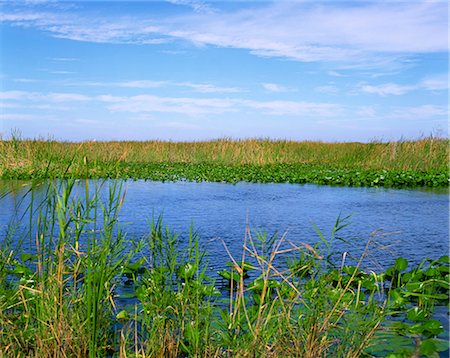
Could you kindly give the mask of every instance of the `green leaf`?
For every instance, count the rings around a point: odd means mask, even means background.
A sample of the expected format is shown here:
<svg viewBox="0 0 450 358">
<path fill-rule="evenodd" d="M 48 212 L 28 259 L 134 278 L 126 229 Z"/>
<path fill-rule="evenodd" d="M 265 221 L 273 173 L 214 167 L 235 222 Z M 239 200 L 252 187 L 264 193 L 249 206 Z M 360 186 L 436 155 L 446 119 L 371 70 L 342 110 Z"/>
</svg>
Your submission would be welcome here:
<svg viewBox="0 0 450 358">
<path fill-rule="evenodd" d="M 430 356 L 431 354 L 436 353 L 436 346 L 435 342 L 429 339 L 429 340 L 423 340 L 420 346 L 420 353 L 424 355 Z"/>
<path fill-rule="evenodd" d="M 412 321 L 423 321 L 427 319 L 429 315 L 429 313 L 425 310 L 416 306 L 408 310 L 407 315 L 408 319 Z"/>
<path fill-rule="evenodd" d="M 450 345 L 449 341 L 445 339 L 436 338 L 432 338 L 428 340 L 430 340 L 434 342 L 436 347 L 436 351 L 441 352 L 448 350 Z"/>
<path fill-rule="evenodd" d="M 125 310 L 123 310 L 119 312 L 116 316 L 117 319 L 123 321 L 123 320 L 127 320 L 129 319 L 129 315 L 127 311 Z"/>
<path fill-rule="evenodd" d="M 132 299 L 137 297 L 137 296 L 136 292 L 124 292 L 126 293 L 120 293 L 119 296 L 121 299 Z"/>
<path fill-rule="evenodd" d="M 180 277 L 186 280 L 188 280 L 194 277 L 194 276 L 197 271 L 198 267 L 196 264 L 189 262 L 185 264 L 180 266 L 177 271 L 177 272 L 179 276 Z"/>
<path fill-rule="evenodd" d="M 13 271 L 16 274 L 20 275 L 31 274 L 31 272 L 29 268 L 25 266 L 21 265 L 20 266 L 16 266 Z"/>
<path fill-rule="evenodd" d="M 403 305 L 405 302 L 405 300 L 401 292 L 397 289 L 392 291 L 391 292 L 390 298 L 392 304 L 397 307 Z"/>
<path fill-rule="evenodd" d="M 429 320 L 423 324 L 424 332 L 425 330 L 435 335 L 437 335 L 443 332 L 444 328 L 440 321 L 439 321 L 435 319 L 431 319 Z"/>
<path fill-rule="evenodd" d="M 217 274 L 226 279 L 231 281 L 232 280 L 236 282 L 240 282 L 240 278 L 239 274 L 234 271 L 228 271 L 224 269 L 222 270 L 217 272 Z"/>
<path fill-rule="evenodd" d="M 401 257 L 399 258 L 397 258 L 394 263 L 394 268 L 398 271 L 402 271 L 406 269 L 408 265 L 408 261 L 405 258 Z"/>
<path fill-rule="evenodd" d="M 34 255 L 32 255 L 28 253 L 22 253 L 20 256 L 21 261 L 24 262 L 25 262 L 32 259 L 36 258 L 36 256 Z"/>
<path fill-rule="evenodd" d="M 146 259 L 145 258 L 141 258 L 135 262 L 131 264 L 126 265 L 125 268 L 131 271 L 138 271 L 139 268 L 145 263 Z"/>
</svg>

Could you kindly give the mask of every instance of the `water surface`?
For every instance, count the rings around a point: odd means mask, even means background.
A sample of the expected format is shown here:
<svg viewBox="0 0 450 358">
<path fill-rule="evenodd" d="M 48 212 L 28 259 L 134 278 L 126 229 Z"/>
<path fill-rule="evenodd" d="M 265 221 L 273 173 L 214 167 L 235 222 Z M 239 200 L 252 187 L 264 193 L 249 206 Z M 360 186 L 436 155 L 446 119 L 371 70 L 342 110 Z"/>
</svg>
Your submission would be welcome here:
<svg viewBox="0 0 450 358">
<path fill-rule="evenodd" d="M 321 241 L 314 226 L 321 230 L 325 237 L 329 238 L 337 218 L 351 215 L 348 226 L 338 233 L 350 243 L 346 245 L 337 239 L 332 244 L 335 251 L 349 251 L 356 256 L 360 255 L 369 238 L 375 238 L 380 246 L 371 248 L 368 257 L 371 264 L 385 266 L 390 265 L 395 257 L 402 256 L 417 264 L 425 257 L 435 259 L 449 252 L 449 199 L 447 190 L 402 190 L 379 188 L 358 188 L 287 184 L 263 184 L 243 183 L 233 184 L 181 182 L 167 183 L 144 181 L 125 181 L 126 197 L 119 219 L 130 237 L 137 240 L 149 232 L 149 223 L 153 217 L 163 216 L 164 224 L 186 237 L 192 224 L 201 237 L 202 247 L 207 248 L 213 265 L 230 260 L 222 244 L 226 244 L 231 253 L 236 256 L 240 254 L 247 224 L 254 232 L 265 231 L 268 236 L 274 235 L 283 236 L 296 245 L 303 243 L 314 244 Z M 9 192 L 13 184 L 15 189 L 0 200 L 0 236 L 4 233 L 16 205 L 23 200 L 25 206 L 29 196 L 22 198 L 28 187 L 27 183 L 2 181 L 0 187 Z M 76 189 L 83 196 L 84 184 L 81 180 Z M 101 188 L 103 193 L 107 193 L 108 181 Z M 90 186 L 98 185 L 100 181 L 91 181 Z M 379 233 L 374 237 L 373 232 Z"/>
</svg>

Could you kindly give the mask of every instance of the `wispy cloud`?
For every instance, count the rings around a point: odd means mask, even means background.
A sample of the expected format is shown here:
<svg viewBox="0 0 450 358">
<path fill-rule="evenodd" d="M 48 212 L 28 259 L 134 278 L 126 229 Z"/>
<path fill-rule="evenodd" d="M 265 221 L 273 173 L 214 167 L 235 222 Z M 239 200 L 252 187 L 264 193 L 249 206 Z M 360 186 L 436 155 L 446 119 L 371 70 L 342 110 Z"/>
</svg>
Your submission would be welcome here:
<svg viewBox="0 0 450 358">
<path fill-rule="evenodd" d="M 50 117 L 37 114 L 27 114 L 7 113 L 1 113 L 0 115 L 0 119 L 4 120 L 15 121 L 25 121 L 46 120 L 53 119 Z"/>
<path fill-rule="evenodd" d="M 272 83 L 263 83 L 262 85 L 265 90 L 271 92 L 279 93 L 282 92 L 286 92 L 290 90 L 286 87 L 278 84 Z"/>
<path fill-rule="evenodd" d="M 16 78 L 11 80 L 14 82 L 19 83 L 34 83 L 39 81 L 35 79 L 23 78 Z"/>
<path fill-rule="evenodd" d="M 365 84 L 360 85 L 360 90 L 365 93 L 376 94 L 383 96 L 392 95 L 402 95 L 412 91 L 418 90 L 437 91 L 448 90 L 448 75 L 439 75 L 426 78 L 417 83 L 409 85 L 404 85 L 393 83 L 389 83 L 377 85 L 373 85 Z"/>
<path fill-rule="evenodd" d="M 78 58 L 68 57 L 55 57 L 50 59 L 53 61 L 64 62 L 70 62 L 79 61 L 79 59 Z"/>
<path fill-rule="evenodd" d="M 243 90 L 239 88 L 235 87 L 225 87 L 217 86 L 210 84 L 194 83 L 186 82 L 183 82 L 179 83 L 174 83 L 174 85 L 180 86 L 184 86 L 192 89 L 197 92 L 202 93 L 236 93 L 243 92 Z"/>
<path fill-rule="evenodd" d="M 88 101 L 92 99 L 88 96 L 83 94 L 73 93 L 46 93 L 23 91 L 5 91 L 0 93 L 0 100 L 15 101 L 39 101 L 62 102 L 71 102 Z"/>
<path fill-rule="evenodd" d="M 209 5 L 201 1 L 172 0 L 172 3 L 184 4 L 199 11 L 163 18 L 152 18 L 147 15 L 119 16 L 80 16 L 73 12 L 36 12 L 30 11 L 19 13 L 11 11 L 0 14 L 1 21 L 21 26 L 32 26 L 48 32 L 56 37 L 82 41 L 116 43 L 159 44 L 177 40 L 189 41 L 193 44 L 245 49 L 258 56 L 280 57 L 298 61 L 331 61 L 351 66 L 387 66 L 409 54 L 437 52 L 447 52 L 447 2 L 433 1 L 395 2 L 390 1 L 372 2 L 358 2 L 343 7 L 341 2 L 324 2 L 316 7 L 307 2 L 254 2 L 250 8 L 204 13 Z"/>
<path fill-rule="evenodd" d="M 315 88 L 315 91 L 318 92 L 326 94 L 337 94 L 339 91 L 338 87 L 334 85 L 322 85 L 324 86 L 319 86 Z"/>
<path fill-rule="evenodd" d="M 123 112 L 138 113 L 145 112 L 174 113 L 183 114 L 189 116 L 195 116 L 207 114 L 218 114 L 235 111 L 233 100 L 223 99 L 205 99 L 181 97 L 164 97 L 149 95 L 127 96 L 120 97 L 107 95 L 97 97 L 99 100 L 109 103 L 106 108 L 113 112 Z"/>
<path fill-rule="evenodd" d="M 393 83 L 386 83 L 388 84 L 376 85 L 361 85 L 361 91 L 367 93 L 373 94 L 377 94 L 382 96 L 391 95 L 402 95 L 406 93 L 416 89 L 416 86 L 402 85 L 397 84 Z"/>
<path fill-rule="evenodd" d="M 197 0 L 165 0 L 168 2 L 177 5 L 182 5 L 187 6 L 191 8 L 196 12 L 201 13 L 206 13 L 210 14 L 211 13 L 216 12 L 216 9 L 211 6 L 212 5 L 206 3 L 205 1 Z"/>
<path fill-rule="evenodd" d="M 59 70 L 55 70 L 53 71 L 49 71 L 50 74 L 65 75 L 69 75 L 74 74 L 77 72 L 69 71 Z"/>
<path fill-rule="evenodd" d="M 169 82 L 165 81 L 161 81 L 139 80 L 133 80 L 135 81 L 130 81 L 116 82 L 108 84 L 105 85 L 108 86 L 115 86 L 129 88 L 139 88 L 143 89 L 154 88 L 159 88 L 165 86 Z"/>
<path fill-rule="evenodd" d="M 405 107 L 398 108 L 394 110 L 389 114 L 388 114 L 387 118 L 393 119 L 412 120 L 421 120 L 433 118 L 447 118 L 449 114 L 448 108 L 444 106 L 432 105 L 423 105 L 419 106 Z"/>
<path fill-rule="evenodd" d="M 329 71 L 326 73 L 330 76 L 337 77 L 345 77 L 345 75 L 340 72 L 332 70 L 330 71 Z"/>
<path fill-rule="evenodd" d="M 377 113 L 376 109 L 372 106 L 361 106 L 356 110 L 356 114 L 361 118 L 373 118 L 375 117 Z"/>
<path fill-rule="evenodd" d="M 176 121 L 162 121 L 164 122 L 155 123 L 154 125 L 155 127 L 166 128 L 174 129 L 191 130 L 197 130 L 202 128 L 200 125 L 186 122 Z"/>
<path fill-rule="evenodd" d="M 288 115 L 310 117 L 333 117 L 341 115 L 344 109 L 341 105 L 329 103 L 325 103 L 286 101 L 263 101 L 241 100 L 240 103 L 247 107 L 260 110 L 271 115 Z"/>
<path fill-rule="evenodd" d="M 229 112 L 234 112 L 246 110 L 257 110 L 264 114 L 277 115 L 306 116 L 312 117 L 317 116 L 327 117 L 339 115 L 344 108 L 336 104 L 307 102 L 283 101 L 260 101 L 239 99 L 221 98 L 211 98 L 205 99 L 181 97 L 163 97 L 147 95 L 120 97 L 106 95 L 98 97 L 98 99 L 105 102 L 112 103 L 106 107 L 113 112 L 126 112 L 137 113 L 146 112 L 177 113 L 192 116 L 208 114 L 221 114 Z"/>
<path fill-rule="evenodd" d="M 48 93 L 17 91 L 0 92 L 0 99 L 6 103 L 22 103 L 23 108 L 29 108 L 30 102 L 37 103 L 42 106 L 46 106 L 50 109 L 56 103 L 67 105 L 83 102 L 99 102 L 104 104 L 104 108 L 112 112 L 124 112 L 140 114 L 151 113 L 171 113 L 189 116 L 201 116 L 209 114 L 218 114 L 247 111 L 255 111 L 262 114 L 313 117 L 332 117 L 339 116 L 345 108 L 337 104 L 329 103 L 298 101 L 261 101 L 236 98 L 203 98 L 159 96 L 146 94 L 131 96 L 117 96 L 108 94 L 91 96 L 77 93 Z"/>
<path fill-rule="evenodd" d="M 139 80 L 131 80 L 127 81 L 107 82 L 97 82 L 93 81 L 85 82 L 78 82 L 68 83 L 72 86 L 77 86 L 110 87 L 132 88 L 137 89 L 148 89 L 168 87 L 178 87 L 191 89 L 195 92 L 202 93 L 236 93 L 245 92 L 244 89 L 236 87 L 229 87 L 219 86 L 207 83 L 180 82 L 170 81 Z"/>
<path fill-rule="evenodd" d="M 448 90 L 449 88 L 449 79 L 448 74 L 443 74 L 441 75 L 431 76 L 422 80 L 419 86 L 424 89 L 431 91 Z"/>
</svg>

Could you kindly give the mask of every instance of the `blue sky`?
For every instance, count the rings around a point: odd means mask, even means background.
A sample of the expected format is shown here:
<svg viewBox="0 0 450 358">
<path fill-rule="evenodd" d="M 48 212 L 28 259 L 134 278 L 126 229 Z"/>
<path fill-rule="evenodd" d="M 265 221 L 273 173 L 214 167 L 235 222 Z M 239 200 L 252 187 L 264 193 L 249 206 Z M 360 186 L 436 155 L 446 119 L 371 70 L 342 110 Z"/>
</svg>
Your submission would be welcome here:
<svg viewBox="0 0 450 358">
<path fill-rule="evenodd" d="M 448 1 L 310 1 L 306 0 L 250 1 L 210 1 L 188 0 L 150 1 L 100 1 L 8 0 L 0 2 L 1 49 L 0 76 L 0 131 L 5 138 L 14 130 L 29 138 L 48 137 L 60 140 L 203 140 L 226 137 L 337 141 L 357 141 L 386 140 L 448 134 Z"/>
</svg>

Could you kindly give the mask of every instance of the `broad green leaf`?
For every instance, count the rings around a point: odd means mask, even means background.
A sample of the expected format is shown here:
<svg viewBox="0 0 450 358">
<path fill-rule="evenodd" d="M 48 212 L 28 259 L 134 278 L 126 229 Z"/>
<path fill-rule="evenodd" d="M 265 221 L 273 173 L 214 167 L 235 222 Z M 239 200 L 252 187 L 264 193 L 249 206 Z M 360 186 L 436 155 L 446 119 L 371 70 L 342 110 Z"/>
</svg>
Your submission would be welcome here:
<svg viewBox="0 0 450 358">
<path fill-rule="evenodd" d="M 402 271 L 406 269 L 408 265 L 408 261 L 405 258 L 401 257 L 399 258 L 397 258 L 394 263 L 394 268 L 399 271 Z"/>
</svg>

